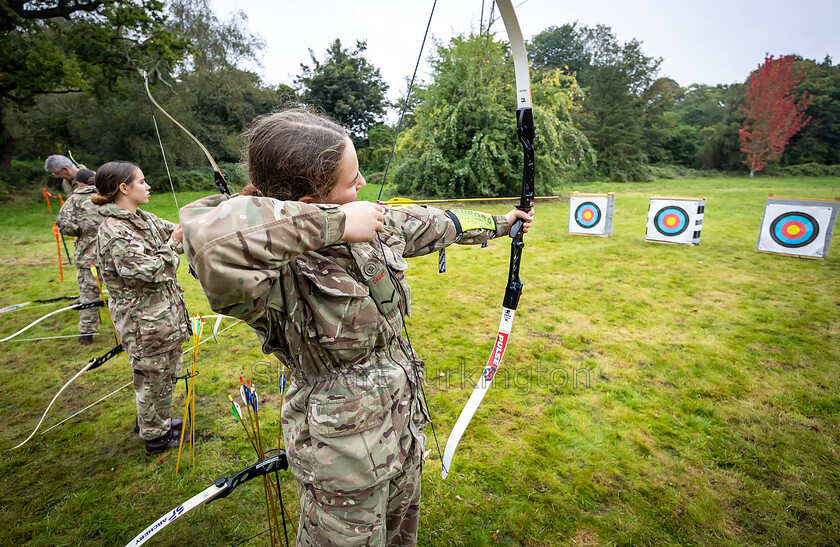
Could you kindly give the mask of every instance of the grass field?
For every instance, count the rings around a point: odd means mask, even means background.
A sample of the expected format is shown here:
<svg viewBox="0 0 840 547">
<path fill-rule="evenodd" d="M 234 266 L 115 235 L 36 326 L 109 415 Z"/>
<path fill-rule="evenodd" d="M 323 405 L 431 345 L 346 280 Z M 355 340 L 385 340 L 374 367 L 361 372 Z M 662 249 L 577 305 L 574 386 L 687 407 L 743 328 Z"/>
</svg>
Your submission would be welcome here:
<svg viewBox="0 0 840 547">
<path fill-rule="evenodd" d="M 521 274 L 525 286 L 503 366 L 461 442 L 449 478 L 444 482 L 430 429 L 419 538 L 420 545 L 827 545 L 840 543 L 840 239 L 836 236 L 826 260 L 806 260 L 754 252 L 766 195 L 829 198 L 840 196 L 840 179 L 743 178 L 666 181 L 644 184 L 588 184 L 562 190 L 617 191 L 613 237 L 597 238 L 568 235 L 568 203 L 540 203 L 533 231 L 527 235 Z M 14 452 L 5 451 L 26 438 L 56 391 L 90 358 L 112 347 L 111 326 L 103 326 L 94 346 L 83 349 L 73 339 L 2 343 L 0 451 L 0 545 L 123 545 L 159 517 L 221 477 L 230 475 L 255 461 L 247 439 L 227 409 L 229 394 L 236 395 L 241 374 L 261 386 L 263 435 L 276 438 L 278 421 L 277 362 L 263 355 L 248 328 L 240 323 L 201 348 L 198 365 L 196 467 L 174 474 L 176 456 L 147 458 L 132 428 L 135 411 L 130 387 Z M 429 404 L 442 447 L 488 356 L 495 337 L 508 267 L 508 238 L 485 247 L 452 247 L 447 253 L 447 273 L 437 274 L 437 255 L 411 260 L 412 312 L 408 332 L 417 351 L 426 360 Z M 23 198 L 0 207 L 0 306 L 76 292 L 72 266 L 59 283 L 52 220 L 43 201 Z M 223 500 L 200 508 L 158 533 L 151 545 L 230 545 L 266 528 L 261 481 L 250 481 Z M 700 246 L 690 247 L 643 242 L 649 196 L 706 196 L 707 204 Z M 43 422 L 45 428 L 131 380 L 124 354 L 71 384 Z M 77 318 L 72 312 L 57 315 L 27 332 L 25 337 L 74 334 Z M 57 305 L 0 314 L 0 338 L 8 335 Z M 183 264 L 179 275 L 191 313 L 210 313 L 202 292 Z M 154 195 L 148 209 L 166 218 L 176 217 L 171 194 Z M 298 509 L 293 478 L 281 475 L 284 498 L 294 516 Z M 500 214 L 512 205 L 470 204 L 474 208 Z M 183 382 L 176 389 L 175 414 L 183 412 Z M 185 192 L 179 195 L 181 206 L 203 194 Z M 267 533 L 249 544 L 268 544 Z"/>
</svg>

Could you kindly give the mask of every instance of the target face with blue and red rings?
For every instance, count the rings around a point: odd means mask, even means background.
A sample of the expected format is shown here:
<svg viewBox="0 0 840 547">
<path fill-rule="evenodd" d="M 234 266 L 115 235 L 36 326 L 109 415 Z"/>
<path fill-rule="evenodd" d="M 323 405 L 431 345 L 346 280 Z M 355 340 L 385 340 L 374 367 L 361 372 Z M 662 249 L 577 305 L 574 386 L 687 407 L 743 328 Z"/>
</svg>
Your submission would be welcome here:
<svg viewBox="0 0 840 547">
<path fill-rule="evenodd" d="M 680 234 L 687 229 L 689 222 L 689 217 L 685 210 L 676 206 L 667 206 L 658 211 L 654 219 L 654 224 L 657 230 L 664 235 L 669 236 L 675 236 Z"/>
<path fill-rule="evenodd" d="M 770 234 L 773 240 L 778 244 L 785 247 L 796 248 L 805 246 L 813 242 L 819 236 L 819 224 L 812 216 L 806 213 L 793 211 L 783 214 L 774 219 L 770 227 Z"/>
<path fill-rule="evenodd" d="M 600 208 L 595 203 L 588 201 L 578 206 L 575 212 L 575 219 L 577 224 L 583 228 L 591 228 L 597 225 L 601 221 L 602 215 Z"/>
</svg>

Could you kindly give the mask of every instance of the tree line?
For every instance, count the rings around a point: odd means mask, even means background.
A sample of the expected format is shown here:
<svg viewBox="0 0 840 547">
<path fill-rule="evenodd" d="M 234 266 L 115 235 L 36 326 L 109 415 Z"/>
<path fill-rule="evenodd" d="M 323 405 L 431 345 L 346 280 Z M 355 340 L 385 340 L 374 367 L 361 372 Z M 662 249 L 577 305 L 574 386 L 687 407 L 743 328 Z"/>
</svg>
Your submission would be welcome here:
<svg viewBox="0 0 840 547">
<path fill-rule="evenodd" d="M 113 159 L 128 159 L 139 163 L 157 186 L 167 185 L 165 164 L 141 74 L 147 70 L 156 100 L 205 144 L 218 161 L 228 163 L 234 184 L 243 177 L 235 166 L 241 159 L 245 132 L 255 117 L 292 105 L 317 105 L 348 129 L 357 145 L 361 166 L 370 183 L 382 181 L 394 142 L 397 121 L 388 112 L 406 112 L 386 180 L 404 194 L 446 197 L 516 195 L 521 171 L 521 156 L 514 130 L 513 68 L 500 21 L 435 44 L 430 54 L 431 78 L 417 86 L 408 101 L 387 102 L 388 88 L 376 67 L 365 57 L 366 42 L 349 47 L 336 40 L 310 60 L 289 84 L 268 85 L 256 73 L 264 42 L 247 31 L 247 17 L 241 12 L 224 21 L 214 15 L 206 0 L 96 0 L 27 2 L 6 0 L 0 15 L 0 52 L 5 60 L 0 70 L 0 182 L 5 192 L 27 181 L 44 182 L 43 157 L 73 149 L 76 159 L 92 167 Z M 582 180 L 639 181 L 704 171 L 748 173 L 742 139 L 750 73 L 743 83 L 683 86 L 658 74 L 662 60 L 647 55 L 638 39 L 621 43 L 608 26 L 587 27 L 569 23 L 544 29 L 528 43 L 537 140 L 538 191 L 546 192 L 559 183 Z M 807 93 L 807 104 L 801 102 L 805 123 L 767 169 L 798 174 L 840 174 L 840 67 L 828 57 L 821 61 L 793 57 L 791 96 Z M 190 145 L 168 120 L 156 120 L 170 172 L 180 188 L 208 188 L 202 151 Z"/>
</svg>

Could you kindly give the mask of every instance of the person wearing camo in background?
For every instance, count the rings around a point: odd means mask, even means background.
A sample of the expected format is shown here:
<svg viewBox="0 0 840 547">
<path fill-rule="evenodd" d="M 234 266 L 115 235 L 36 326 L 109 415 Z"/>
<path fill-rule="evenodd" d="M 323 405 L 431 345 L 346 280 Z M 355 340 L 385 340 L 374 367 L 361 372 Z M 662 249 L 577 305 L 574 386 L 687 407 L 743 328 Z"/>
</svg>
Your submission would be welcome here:
<svg viewBox="0 0 840 547">
<path fill-rule="evenodd" d="M 79 299 L 82 304 L 101 300 L 101 296 L 90 267 L 95 264 L 96 241 L 97 231 L 104 218 L 99 211 L 99 206 L 92 203 L 91 197 L 95 190 L 93 184 L 94 172 L 87 169 L 79 169 L 74 176 L 76 188 L 62 206 L 55 222 L 61 234 L 76 237 L 74 257 L 77 270 L 77 281 L 79 288 Z M 78 328 L 80 332 L 79 341 L 84 345 L 91 345 L 93 335 L 97 330 L 99 323 L 99 308 L 79 310 L 80 318 Z"/>
<path fill-rule="evenodd" d="M 47 157 L 45 161 L 44 169 L 52 174 L 54 178 L 61 178 L 62 189 L 64 193 L 68 198 L 75 190 L 74 178 L 79 169 L 85 169 L 84 165 L 76 165 L 70 159 L 63 155 L 55 154 Z"/>
<path fill-rule="evenodd" d="M 419 391 L 424 381 L 424 366 L 402 335 L 402 315 L 410 315 L 410 293 L 406 278 L 407 258 L 428 254 L 454 243 L 477 244 L 508 233 L 514 218 L 524 218 L 526 231 L 534 216 L 514 209 L 505 216 L 413 206 L 394 208 L 356 200 L 358 191 L 365 186 L 352 141 L 339 125 L 306 111 L 292 110 L 260 117 L 250 131 L 248 149 L 249 186 L 237 197 L 218 195 L 202 199 L 181 208 L 186 254 L 214 311 L 241 318 L 254 329 L 265 353 L 274 353 L 291 371 L 291 381 L 281 413 L 285 446 L 291 471 L 297 481 L 301 509 L 297 545 L 416 545 L 418 531 L 422 461 L 426 439 L 423 431 L 429 417 Z"/>
<path fill-rule="evenodd" d="M 183 293 L 176 276 L 182 246 L 183 232 L 181 227 L 138 208 L 149 201 L 150 189 L 141 170 L 130 162 L 108 162 L 97 171 L 95 179 L 96 192 L 91 197 L 93 204 L 101 205 L 99 212 L 106 218 L 99 227 L 96 245 L 96 260 L 99 265 L 100 276 L 109 290 L 109 306 L 120 340 L 132 366 L 138 418 L 135 429 L 144 441 L 147 456 L 178 446 L 182 421 L 170 418 L 175 379 L 182 369 L 182 344 L 191 333 Z"/>
</svg>

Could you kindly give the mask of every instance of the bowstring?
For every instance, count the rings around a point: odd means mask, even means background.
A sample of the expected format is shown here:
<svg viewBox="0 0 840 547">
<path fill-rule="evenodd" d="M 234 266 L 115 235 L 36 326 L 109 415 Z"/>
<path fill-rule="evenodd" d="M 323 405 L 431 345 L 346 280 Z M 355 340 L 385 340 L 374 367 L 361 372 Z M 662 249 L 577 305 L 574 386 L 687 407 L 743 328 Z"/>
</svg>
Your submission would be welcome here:
<svg viewBox="0 0 840 547">
<path fill-rule="evenodd" d="M 154 127 L 159 144 L 166 170 L 168 179 L 177 211 L 180 211 L 180 209 L 175 192 L 173 182 L 170 171 L 161 136 L 154 111 L 153 105 L 150 99 L 149 105 Z"/>
<path fill-rule="evenodd" d="M 392 146 L 383 176 L 377 200 L 381 202 L 381 196 L 397 143 L 398 137 L 400 133 L 405 114 L 408 108 L 411 95 L 421 59 L 422 55 L 429 32 L 431 23 L 436 5 L 437 0 L 434 0 L 421 45 L 413 73 L 409 83 L 402 110 L 399 117 L 394 139 Z"/>
<path fill-rule="evenodd" d="M 386 167 L 383 175 L 377 200 L 381 203 L 381 199 L 389 168 L 393 157 L 404 118 L 410 102 L 411 95 L 421 59 L 430 28 L 437 0 L 434 0 L 429 17 L 415 66 L 406 94 Z M 434 422 L 431 418 L 431 412 L 427 400 L 423 383 L 420 378 L 417 362 L 416 354 L 411 343 L 403 307 L 399 303 L 397 307 L 399 311 L 402 323 L 402 330 L 405 334 L 405 338 L 408 345 L 408 351 L 403 347 L 401 334 L 397 332 L 401 349 L 410 358 L 415 379 L 419 386 L 422 399 L 430 418 L 428 422 L 431 426 L 432 431 L 440 461 L 443 467 L 443 458 L 436 432 Z M 406 296 L 403 292 L 399 283 L 389 265 L 381 238 L 377 231 L 377 238 L 385 265 L 393 284 L 400 292 L 403 302 L 407 301 Z M 386 317 L 391 329 L 397 331 Z"/>
</svg>

